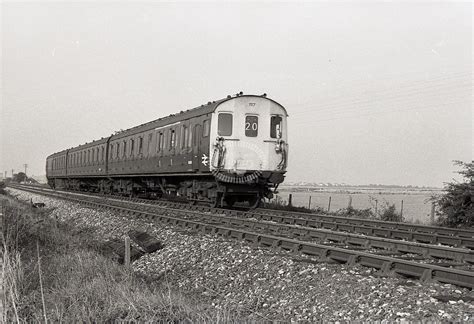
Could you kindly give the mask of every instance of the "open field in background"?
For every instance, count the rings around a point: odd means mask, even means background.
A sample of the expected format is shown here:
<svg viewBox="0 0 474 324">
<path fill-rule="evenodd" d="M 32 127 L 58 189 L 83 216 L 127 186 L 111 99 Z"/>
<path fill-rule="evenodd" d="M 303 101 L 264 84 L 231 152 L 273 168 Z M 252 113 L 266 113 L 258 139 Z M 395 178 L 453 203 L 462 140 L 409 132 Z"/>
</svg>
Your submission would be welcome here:
<svg viewBox="0 0 474 324">
<path fill-rule="evenodd" d="M 289 194 L 292 193 L 292 205 L 297 206 L 308 207 L 309 199 L 311 195 L 311 208 L 319 207 L 327 210 L 329 201 L 329 197 L 331 197 L 331 211 L 337 211 L 338 209 L 347 208 L 350 200 L 352 196 L 352 207 L 358 209 L 365 209 L 370 208 L 375 211 L 376 205 L 379 210 L 388 204 L 395 204 L 397 212 L 400 212 L 402 199 L 403 201 L 403 215 L 406 221 L 412 222 L 429 223 L 430 219 L 431 203 L 429 199 L 432 195 L 441 193 L 441 190 L 425 190 L 421 191 L 417 190 L 399 189 L 382 189 L 378 188 L 370 189 L 351 188 L 337 189 L 303 188 L 292 188 L 284 187 L 279 190 L 278 196 L 287 203 Z"/>
</svg>

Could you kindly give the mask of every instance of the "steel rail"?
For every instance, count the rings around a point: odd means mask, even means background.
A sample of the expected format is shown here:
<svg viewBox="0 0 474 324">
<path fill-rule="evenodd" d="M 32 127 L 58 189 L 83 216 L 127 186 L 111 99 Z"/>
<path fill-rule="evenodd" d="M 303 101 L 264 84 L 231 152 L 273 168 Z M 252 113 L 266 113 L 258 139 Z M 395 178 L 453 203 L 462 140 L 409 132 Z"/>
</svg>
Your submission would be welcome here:
<svg viewBox="0 0 474 324">
<path fill-rule="evenodd" d="M 375 226 L 379 228 L 395 229 L 409 231 L 415 231 L 421 233 L 463 237 L 470 238 L 474 238 L 474 228 L 450 228 L 426 225 L 409 224 L 405 223 L 366 219 L 345 217 L 341 216 L 328 215 L 312 213 L 294 212 L 265 209 L 260 208 L 255 211 L 262 214 L 274 214 L 276 213 L 280 215 L 295 215 L 307 218 L 316 219 L 326 222 L 331 221 L 345 224 L 360 225 Z"/>
<path fill-rule="evenodd" d="M 209 228 L 213 229 L 211 232 L 237 238 L 241 238 L 259 245 L 277 247 L 319 257 L 326 260 L 334 260 L 342 263 L 359 264 L 376 268 L 380 270 L 385 274 L 399 274 L 411 277 L 415 277 L 423 281 L 433 279 L 445 283 L 450 283 L 470 288 L 474 288 L 474 272 L 443 267 L 431 264 L 419 263 L 386 256 L 381 256 L 374 254 L 335 247 L 297 240 L 293 238 L 289 238 L 270 235 L 233 228 L 224 227 L 213 224 L 198 222 L 192 220 L 144 211 L 111 205 L 107 203 L 98 202 L 96 197 L 90 197 L 96 201 L 88 200 L 83 200 L 72 197 L 66 193 L 65 196 L 57 193 L 46 193 L 39 190 L 41 194 L 75 202 L 98 208 L 104 208 L 117 211 L 138 217 L 146 218 L 150 220 L 158 220 L 176 225 L 187 227 L 191 224 L 193 228 L 200 228 L 207 232 Z M 197 212 L 188 211 L 192 213 Z"/>
<path fill-rule="evenodd" d="M 474 238 L 474 228 L 449 228 L 436 226 L 411 224 L 396 222 L 383 221 L 379 220 L 357 218 L 313 213 L 294 212 L 279 210 L 258 208 L 254 211 L 244 212 L 242 213 L 251 215 L 260 214 L 268 214 L 273 215 L 277 214 L 281 216 L 302 216 L 299 218 L 309 218 L 313 220 L 319 220 L 323 222 L 334 222 L 355 225 L 363 225 L 372 227 L 410 231 L 429 234 L 435 234 L 447 236 L 453 236 L 469 238 Z M 228 209 L 216 208 L 201 206 L 189 206 L 189 209 L 206 210 L 220 210 L 228 212 Z M 156 204 L 165 204 L 170 203 L 165 201 L 152 201 Z M 138 198 L 130 200 L 134 201 L 145 201 L 147 200 Z M 110 197 L 117 197 L 119 196 L 107 195 Z M 35 188 L 39 186 L 31 186 Z"/>
<path fill-rule="evenodd" d="M 298 215 L 305 215 L 306 217 L 300 218 L 296 218 L 277 211 L 271 210 L 265 210 L 269 213 L 260 213 L 261 210 L 255 211 L 242 211 L 225 209 L 213 208 L 205 206 L 194 206 L 181 203 L 165 201 L 157 201 L 135 198 L 127 198 L 111 195 L 96 195 L 89 193 L 82 193 L 58 190 L 53 190 L 48 188 L 34 189 L 55 192 L 62 192 L 66 194 L 72 194 L 101 197 L 105 197 L 113 199 L 121 200 L 125 202 L 134 202 L 146 204 L 152 206 L 161 206 L 186 210 L 190 210 L 204 212 L 224 213 L 227 215 L 232 215 L 293 225 L 298 225 L 306 227 L 327 229 L 333 231 L 353 233 L 390 239 L 410 241 L 427 244 L 433 244 L 449 246 L 474 250 L 474 238 L 468 237 L 439 234 L 420 232 L 409 230 L 393 228 L 386 228 L 374 226 L 380 221 L 371 220 L 368 224 L 359 224 L 356 219 L 355 224 L 352 223 L 353 218 L 349 218 L 333 216 L 327 216 L 316 218 L 306 216 L 317 214 L 295 213 Z M 11 188 L 25 189 L 29 189 L 28 186 L 15 186 Z M 344 220 L 340 222 L 334 220 L 335 218 Z M 387 222 L 393 224 L 409 225 L 410 224 L 393 223 Z"/>
<path fill-rule="evenodd" d="M 324 229 L 320 229 L 298 225 L 293 225 L 268 221 L 259 221 L 247 218 L 238 218 L 234 216 L 197 212 L 192 210 L 178 209 L 167 206 L 163 206 L 145 205 L 141 203 L 131 202 L 125 202 L 117 200 L 113 202 L 125 205 L 134 204 L 134 208 L 138 208 L 148 212 L 156 212 L 156 209 L 168 211 L 172 213 L 178 211 L 209 221 L 236 226 L 242 226 L 253 229 L 266 230 L 281 234 L 285 232 L 294 237 L 298 237 L 306 240 L 329 241 L 358 246 L 368 249 L 369 248 L 383 249 L 389 251 L 403 253 L 415 253 L 427 257 L 438 259 L 447 259 L 465 263 L 474 264 L 474 251 L 467 249 L 463 249 L 444 246 L 427 244 L 393 239 L 388 239 L 380 237 L 355 234 Z"/>
<path fill-rule="evenodd" d="M 274 248 L 290 251 L 296 254 L 303 254 L 317 257 L 324 261 L 334 261 L 351 265 L 360 264 L 360 265 L 377 269 L 384 275 L 392 275 L 396 274 L 408 277 L 414 277 L 424 282 L 434 280 L 442 283 L 446 283 L 474 289 L 474 272 L 442 267 L 437 265 L 421 263 L 368 253 L 297 240 L 297 239 L 270 235 L 194 221 L 181 218 L 131 209 L 98 202 L 43 192 L 43 194 L 97 208 L 103 208 L 120 212 L 127 215 L 150 221 L 159 221 L 184 228 L 191 228 L 205 233 L 216 234 L 232 238 L 241 239 L 259 246 Z"/>
</svg>

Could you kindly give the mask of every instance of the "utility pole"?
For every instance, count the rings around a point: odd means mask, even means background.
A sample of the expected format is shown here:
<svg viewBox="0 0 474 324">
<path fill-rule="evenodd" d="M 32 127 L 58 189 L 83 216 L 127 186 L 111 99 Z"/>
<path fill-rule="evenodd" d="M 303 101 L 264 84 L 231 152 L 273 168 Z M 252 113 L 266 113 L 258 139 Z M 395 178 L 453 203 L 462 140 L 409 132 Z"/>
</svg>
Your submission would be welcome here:
<svg viewBox="0 0 474 324">
<path fill-rule="evenodd" d="M 12 175 L 12 179 L 13 179 L 14 169 L 11 170 Z"/>
<path fill-rule="evenodd" d="M 25 169 L 25 173 L 24 171 L 26 177 L 28 164 L 25 164 L 23 165 Z"/>
</svg>

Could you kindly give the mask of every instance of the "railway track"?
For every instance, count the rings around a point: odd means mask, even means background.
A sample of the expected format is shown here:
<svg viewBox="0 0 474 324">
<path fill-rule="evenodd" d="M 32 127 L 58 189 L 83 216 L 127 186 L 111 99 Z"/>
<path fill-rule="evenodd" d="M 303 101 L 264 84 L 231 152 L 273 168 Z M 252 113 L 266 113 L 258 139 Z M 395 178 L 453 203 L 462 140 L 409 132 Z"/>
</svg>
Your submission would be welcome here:
<svg viewBox="0 0 474 324">
<path fill-rule="evenodd" d="M 151 200 L 136 198 L 130 198 L 108 195 L 107 196 L 96 194 L 97 197 L 119 199 L 127 202 L 134 202 L 154 206 L 159 206 L 204 212 L 220 213 L 241 218 L 253 218 L 259 220 L 323 229 L 341 232 L 346 232 L 389 239 L 411 241 L 419 243 L 442 245 L 461 248 L 466 248 L 474 250 L 474 229 L 455 229 L 440 227 L 381 221 L 336 216 L 283 211 L 264 209 L 260 209 L 249 211 L 245 211 L 189 205 L 185 203 L 162 200 Z M 20 186 L 16 185 L 17 189 L 24 188 L 39 188 L 36 186 Z M 52 189 L 41 187 L 44 190 L 54 191 Z M 54 192 L 62 192 L 58 190 Z"/>
<path fill-rule="evenodd" d="M 367 236 L 315 228 L 299 225 L 280 223 L 270 221 L 236 217 L 239 213 L 231 212 L 218 214 L 194 210 L 184 209 L 182 204 L 176 204 L 179 209 L 160 203 L 152 204 L 139 201 L 126 201 L 114 198 L 106 198 L 76 193 L 62 192 L 46 189 L 30 188 L 14 186 L 18 189 L 84 204 L 96 208 L 105 208 L 143 219 L 168 223 L 183 227 L 190 227 L 208 233 L 213 233 L 246 240 L 257 245 L 277 248 L 319 257 L 324 260 L 331 260 L 343 263 L 358 264 L 379 269 L 384 275 L 398 274 L 423 280 L 435 280 L 445 283 L 450 283 L 470 288 L 474 288 L 474 274 L 471 270 L 471 266 L 474 262 L 473 252 L 467 249 L 462 249 Z M 406 255 L 413 260 L 408 260 L 402 256 Z M 440 259 L 450 261 L 439 263 Z M 421 259 L 416 262 L 412 259 Z"/>
</svg>

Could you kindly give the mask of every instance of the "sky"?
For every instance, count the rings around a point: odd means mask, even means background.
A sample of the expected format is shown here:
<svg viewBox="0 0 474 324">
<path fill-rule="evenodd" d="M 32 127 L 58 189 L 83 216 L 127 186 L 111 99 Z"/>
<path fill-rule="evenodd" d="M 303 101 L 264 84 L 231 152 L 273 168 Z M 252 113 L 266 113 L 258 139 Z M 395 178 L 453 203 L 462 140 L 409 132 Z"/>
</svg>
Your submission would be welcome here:
<svg viewBox="0 0 474 324">
<path fill-rule="evenodd" d="M 44 175 L 45 159 L 49 154 L 109 135 L 118 130 L 127 128 L 242 91 L 246 94 L 266 94 L 287 108 L 289 115 L 289 161 L 287 181 L 440 186 L 456 177 L 453 160 L 471 161 L 473 150 L 472 24 L 473 10 L 471 3 L 445 2 L 326 2 L 310 3 L 252 2 L 93 2 L 7 2 L 1 3 L 1 71 L 0 170 L 19 172 L 27 162 L 29 175 Z"/>
</svg>

